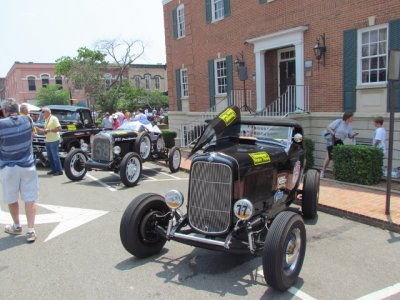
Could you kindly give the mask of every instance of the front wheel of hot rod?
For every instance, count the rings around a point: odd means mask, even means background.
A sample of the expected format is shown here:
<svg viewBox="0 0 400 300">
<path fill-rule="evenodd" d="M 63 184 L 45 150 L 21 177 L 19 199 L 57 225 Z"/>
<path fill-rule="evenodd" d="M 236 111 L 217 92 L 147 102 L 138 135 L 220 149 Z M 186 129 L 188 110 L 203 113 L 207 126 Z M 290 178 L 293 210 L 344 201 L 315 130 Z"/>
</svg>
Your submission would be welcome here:
<svg viewBox="0 0 400 300">
<path fill-rule="evenodd" d="M 126 250 L 133 255 L 139 258 L 145 258 L 160 252 L 166 242 L 166 238 L 157 231 L 156 226 L 160 226 L 166 229 L 168 225 L 168 221 L 165 216 L 170 210 L 163 200 L 163 197 L 159 195 L 151 193 L 145 193 L 133 199 L 126 209 L 122 217 L 120 225 L 120 238 L 123 245 Z"/>
<path fill-rule="evenodd" d="M 121 180 L 126 187 L 130 187 L 135 186 L 138 182 L 140 178 L 142 169 L 142 164 L 140 156 L 136 153 L 130 152 L 125 155 L 122 160 L 120 167 L 120 176 Z"/>
<path fill-rule="evenodd" d="M 85 165 L 87 161 L 87 156 L 83 151 L 79 149 L 75 149 L 75 150 L 70 151 L 65 159 L 64 163 L 64 167 L 65 173 L 68 178 L 73 181 L 78 181 L 84 178 L 85 175 L 87 171 L 87 169 Z"/>
<path fill-rule="evenodd" d="M 314 219 L 317 215 L 317 207 L 319 199 L 320 177 L 318 171 L 312 169 L 307 171 L 304 178 L 303 187 L 302 202 L 302 211 L 304 219 Z"/>
<path fill-rule="evenodd" d="M 296 281 L 301 270 L 304 259 L 306 246 L 306 233 L 304 223 L 300 215 L 296 213 L 288 211 L 284 211 L 275 218 L 266 237 L 264 251 L 262 259 L 264 276 L 268 285 L 280 291 L 286 291 Z"/>
<path fill-rule="evenodd" d="M 178 147 L 174 146 L 169 152 L 168 157 L 168 165 L 171 172 L 171 173 L 175 173 L 179 171 L 181 162 L 181 153 Z"/>
</svg>

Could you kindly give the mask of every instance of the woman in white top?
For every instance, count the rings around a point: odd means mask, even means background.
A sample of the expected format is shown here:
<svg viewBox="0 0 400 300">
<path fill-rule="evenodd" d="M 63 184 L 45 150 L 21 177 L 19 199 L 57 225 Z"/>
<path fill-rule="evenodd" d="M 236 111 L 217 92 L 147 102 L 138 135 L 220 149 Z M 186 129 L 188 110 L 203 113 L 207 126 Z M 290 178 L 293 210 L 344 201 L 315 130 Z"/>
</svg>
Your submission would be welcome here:
<svg viewBox="0 0 400 300">
<path fill-rule="evenodd" d="M 343 141 L 347 138 L 353 138 L 358 134 L 356 133 L 353 134 L 351 123 L 353 120 L 354 113 L 350 112 L 344 112 L 342 119 L 337 119 L 328 125 L 327 130 L 332 136 L 332 143 L 327 145 L 327 151 L 325 159 L 320 173 L 320 176 L 322 179 L 325 175 L 325 171 L 327 167 L 332 159 L 332 154 L 334 146 L 339 145 L 343 145 Z"/>
</svg>

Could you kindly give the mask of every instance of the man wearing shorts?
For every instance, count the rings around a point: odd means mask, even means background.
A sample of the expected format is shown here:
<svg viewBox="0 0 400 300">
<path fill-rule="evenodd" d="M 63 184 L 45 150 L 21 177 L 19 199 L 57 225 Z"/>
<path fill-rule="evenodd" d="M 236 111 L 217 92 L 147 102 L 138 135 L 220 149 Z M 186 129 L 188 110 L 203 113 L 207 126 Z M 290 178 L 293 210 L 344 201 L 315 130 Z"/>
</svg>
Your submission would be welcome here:
<svg viewBox="0 0 400 300">
<path fill-rule="evenodd" d="M 5 100 L 1 106 L 5 118 L 0 120 L 0 174 L 3 192 L 3 201 L 7 204 L 14 223 L 15 224 L 5 226 L 4 231 L 9 234 L 16 235 L 22 234 L 22 229 L 19 217 L 19 208 L 18 197 L 25 203 L 25 210 L 27 219 L 28 227 L 26 238 L 28 243 L 35 242 L 36 236 L 34 226 L 36 211 L 36 202 L 38 199 L 38 178 L 34 161 L 32 145 L 32 126 L 29 119 L 23 115 L 18 115 L 18 104 L 12 100 Z"/>
</svg>

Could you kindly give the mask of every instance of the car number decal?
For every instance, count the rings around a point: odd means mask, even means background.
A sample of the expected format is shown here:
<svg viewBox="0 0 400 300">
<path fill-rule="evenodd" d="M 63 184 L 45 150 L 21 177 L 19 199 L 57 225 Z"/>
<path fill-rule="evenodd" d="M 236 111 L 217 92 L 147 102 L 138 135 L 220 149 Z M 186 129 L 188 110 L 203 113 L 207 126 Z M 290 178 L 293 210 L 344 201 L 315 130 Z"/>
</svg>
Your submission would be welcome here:
<svg viewBox="0 0 400 300">
<path fill-rule="evenodd" d="M 77 125 L 67 125 L 68 132 L 69 131 L 75 131 L 77 129 L 76 126 Z"/>
<path fill-rule="evenodd" d="M 248 155 L 252 158 L 254 165 L 257 165 L 269 163 L 271 160 L 269 154 L 265 152 L 259 152 L 255 153 L 252 153 Z"/>
<path fill-rule="evenodd" d="M 229 108 L 227 109 L 218 117 L 225 123 L 226 126 L 229 126 L 236 118 L 236 113 L 233 109 Z"/>
</svg>

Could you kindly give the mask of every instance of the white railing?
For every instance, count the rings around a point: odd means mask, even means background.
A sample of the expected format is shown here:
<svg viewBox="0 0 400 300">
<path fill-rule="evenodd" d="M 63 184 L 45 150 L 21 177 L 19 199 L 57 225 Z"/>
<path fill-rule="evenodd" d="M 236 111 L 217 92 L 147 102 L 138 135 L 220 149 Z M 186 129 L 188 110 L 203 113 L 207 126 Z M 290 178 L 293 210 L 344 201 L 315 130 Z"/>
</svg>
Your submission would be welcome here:
<svg viewBox="0 0 400 300">
<path fill-rule="evenodd" d="M 309 112 L 309 86 L 299 85 L 289 85 L 285 93 L 278 98 L 264 109 L 258 112 L 257 111 L 257 115 L 268 117 L 286 117 L 291 114 L 296 113 L 300 113 Z M 299 104 L 301 98 L 303 99 L 302 104 Z"/>
</svg>

